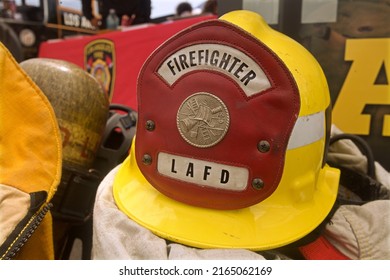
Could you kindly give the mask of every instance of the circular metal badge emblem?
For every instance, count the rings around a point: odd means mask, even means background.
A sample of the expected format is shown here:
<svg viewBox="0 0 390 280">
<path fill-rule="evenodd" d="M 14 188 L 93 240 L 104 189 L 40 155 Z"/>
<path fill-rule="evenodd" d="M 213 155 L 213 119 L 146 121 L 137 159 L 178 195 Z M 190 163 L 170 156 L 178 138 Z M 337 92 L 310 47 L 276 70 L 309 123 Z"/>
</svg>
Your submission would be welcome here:
<svg viewBox="0 0 390 280">
<path fill-rule="evenodd" d="M 230 121 L 229 114 L 227 108 L 220 98 L 205 92 L 201 92 L 192 95 L 183 101 L 177 113 L 177 126 L 180 133 L 186 142 L 194 146 L 204 148 L 213 146 L 222 140 L 228 129 Z"/>
</svg>

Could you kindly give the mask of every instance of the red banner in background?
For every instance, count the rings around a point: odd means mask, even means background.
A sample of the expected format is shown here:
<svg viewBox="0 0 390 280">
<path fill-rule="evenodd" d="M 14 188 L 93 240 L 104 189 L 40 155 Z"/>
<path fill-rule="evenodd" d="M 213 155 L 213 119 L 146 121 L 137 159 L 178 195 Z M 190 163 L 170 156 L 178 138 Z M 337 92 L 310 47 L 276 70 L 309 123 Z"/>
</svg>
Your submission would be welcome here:
<svg viewBox="0 0 390 280">
<path fill-rule="evenodd" d="M 153 25 L 142 25 L 120 31 L 109 32 L 99 35 L 53 41 L 49 41 L 41 44 L 38 57 L 45 58 L 59 59 L 71 62 L 81 67 L 94 75 L 102 85 L 110 97 L 111 103 L 116 103 L 126 105 L 137 110 L 136 90 L 138 74 L 144 62 L 151 53 L 162 43 L 167 39 L 183 29 L 199 22 L 215 18 L 215 16 L 201 16 Z"/>
</svg>

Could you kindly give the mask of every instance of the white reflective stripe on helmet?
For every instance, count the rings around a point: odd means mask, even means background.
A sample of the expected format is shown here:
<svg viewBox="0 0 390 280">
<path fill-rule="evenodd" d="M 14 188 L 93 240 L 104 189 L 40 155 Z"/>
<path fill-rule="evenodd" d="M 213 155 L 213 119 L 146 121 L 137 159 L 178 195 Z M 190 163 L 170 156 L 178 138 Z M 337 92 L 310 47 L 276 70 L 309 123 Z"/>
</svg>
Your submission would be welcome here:
<svg viewBox="0 0 390 280">
<path fill-rule="evenodd" d="M 325 113 L 326 112 L 322 111 L 317 113 L 305 116 L 299 117 L 296 122 L 291 135 L 289 141 L 287 149 L 289 150 L 301 147 L 316 142 L 324 137 L 325 129 Z"/>
</svg>

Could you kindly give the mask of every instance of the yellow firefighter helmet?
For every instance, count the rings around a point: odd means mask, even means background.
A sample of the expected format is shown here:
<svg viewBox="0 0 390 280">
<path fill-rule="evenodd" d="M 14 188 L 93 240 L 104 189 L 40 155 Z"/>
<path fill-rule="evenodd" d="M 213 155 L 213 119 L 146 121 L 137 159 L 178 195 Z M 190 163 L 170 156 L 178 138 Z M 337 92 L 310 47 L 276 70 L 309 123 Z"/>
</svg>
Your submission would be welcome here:
<svg viewBox="0 0 390 280">
<path fill-rule="evenodd" d="M 300 239 L 316 228 L 325 218 L 333 207 L 338 191 L 339 171 L 326 165 L 325 156 L 330 127 L 330 98 L 327 83 L 319 64 L 306 49 L 288 37 L 270 28 L 259 14 L 248 11 L 233 11 L 215 20 L 206 21 L 185 29 L 162 44 L 145 62 L 138 79 L 138 121 L 135 141 L 129 155 L 115 177 L 113 193 L 118 207 L 132 219 L 161 237 L 186 245 L 202 248 L 244 248 L 254 250 L 262 250 L 280 247 Z"/>
</svg>

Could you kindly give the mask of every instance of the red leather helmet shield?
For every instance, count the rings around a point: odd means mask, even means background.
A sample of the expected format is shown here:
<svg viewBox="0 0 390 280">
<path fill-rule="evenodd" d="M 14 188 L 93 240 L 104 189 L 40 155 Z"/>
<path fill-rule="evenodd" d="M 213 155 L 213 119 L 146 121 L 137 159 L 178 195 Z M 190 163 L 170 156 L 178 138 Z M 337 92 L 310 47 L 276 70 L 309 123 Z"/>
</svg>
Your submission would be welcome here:
<svg viewBox="0 0 390 280">
<path fill-rule="evenodd" d="M 272 194 L 279 184 L 283 171 L 285 155 L 289 138 L 299 113 L 300 101 L 298 90 L 292 75 L 281 60 L 266 46 L 243 30 L 227 22 L 219 20 L 211 20 L 191 27 L 177 34 L 158 48 L 146 61 L 139 76 L 138 85 L 138 121 L 135 145 L 137 163 L 145 178 L 159 191 L 169 197 L 187 204 L 214 209 L 238 209 L 258 203 Z"/>
</svg>

